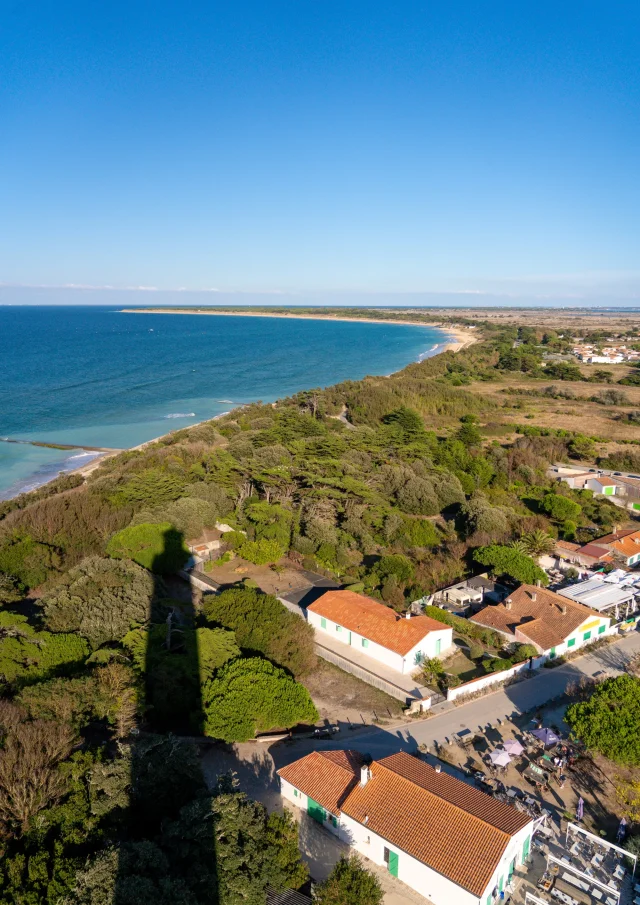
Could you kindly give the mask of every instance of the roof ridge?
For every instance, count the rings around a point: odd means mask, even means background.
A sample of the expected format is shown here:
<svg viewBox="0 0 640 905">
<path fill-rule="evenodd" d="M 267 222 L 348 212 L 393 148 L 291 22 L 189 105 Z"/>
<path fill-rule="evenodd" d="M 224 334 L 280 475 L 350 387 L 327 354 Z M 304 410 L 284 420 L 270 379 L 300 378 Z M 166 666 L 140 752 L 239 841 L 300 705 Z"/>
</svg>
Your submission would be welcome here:
<svg viewBox="0 0 640 905">
<path fill-rule="evenodd" d="M 379 766 L 413 786 L 417 786 L 423 791 L 434 798 L 443 801 L 477 821 L 490 827 L 508 838 L 512 835 L 472 813 L 461 806 L 456 804 L 448 799 L 443 797 L 411 780 L 379 761 L 374 761 L 372 765 Z M 433 769 L 429 764 L 423 765 Z M 398 752 L 395 754 L 401 754 L 404 752 Z M 390 755 L 387 757 L 392 757 L 397 755 Z M 470 791 L 473 788 L 469 786 Z M 478 791 L 474 789 L 471 791 Z"/>
<path fill-rule="evenodd" d="M 346 773 L 353 776 L 357 776 L 357 771 L 351 770 L 346 767 L 337 761 L 327 756 L 328 754 L 336 752 L 347 754 L 356 753 L 354 749 L 328 749 L 330 750 L 316 751 L 309 752 L 312 754 L 317 755 Z"/>
</svg>

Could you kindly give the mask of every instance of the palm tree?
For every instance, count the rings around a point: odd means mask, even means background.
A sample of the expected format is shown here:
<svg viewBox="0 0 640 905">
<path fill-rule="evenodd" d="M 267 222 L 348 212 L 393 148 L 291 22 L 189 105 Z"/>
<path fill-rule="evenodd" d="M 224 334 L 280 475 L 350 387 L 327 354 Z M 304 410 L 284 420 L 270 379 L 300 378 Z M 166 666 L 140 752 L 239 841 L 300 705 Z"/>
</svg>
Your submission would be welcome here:
<svg viewBox="0 0 640 905">
<path fill-rule="evenodd" d="M 521 536 L 518 540 L 513 543 L 513 546 L 520 551 L 535 558 L 551 553 L 554 549 L 555 545 L 555 539 L 549 534 L 541 529 L 536 529 Z"/>
</svg>

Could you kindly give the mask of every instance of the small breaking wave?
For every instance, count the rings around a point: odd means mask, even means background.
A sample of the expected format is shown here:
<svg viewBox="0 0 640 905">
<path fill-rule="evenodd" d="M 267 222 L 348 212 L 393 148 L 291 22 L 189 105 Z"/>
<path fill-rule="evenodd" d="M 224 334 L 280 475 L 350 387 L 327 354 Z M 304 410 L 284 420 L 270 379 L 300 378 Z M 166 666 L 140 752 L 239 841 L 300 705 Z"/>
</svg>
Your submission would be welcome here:
<svg viewBox="0 0 640 905">
<path fill-rule="evenodd" d="M 189 413 L 171 413 L 164 416 L 166 419 L 187 418 L 191 417 L 195 417 L 195 412 Z"/>
</svg>

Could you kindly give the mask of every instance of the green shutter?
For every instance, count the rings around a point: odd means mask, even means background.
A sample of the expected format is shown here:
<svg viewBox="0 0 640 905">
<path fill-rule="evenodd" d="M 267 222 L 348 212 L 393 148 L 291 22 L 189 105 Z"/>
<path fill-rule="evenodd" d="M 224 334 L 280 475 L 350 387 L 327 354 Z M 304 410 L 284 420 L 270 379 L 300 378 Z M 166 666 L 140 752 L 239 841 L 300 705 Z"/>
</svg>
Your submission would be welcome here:
<svg viewBox="0 0 640 905">
<path fill-rule="evenodd" d="M 331 822 L 334 828 L 337 828 L 338 824 L 338 821 L 336 817 L 332 815 L 331 818 Z"/>
<path fill-rule="evenodd" d="M 598 629 L 598 634 L 601 634 L 605 632 L 606 631 L 606 627 L 605 625 L 601 625 Z"/>
<path fill-rule="evenodd" d="M 398 877 L 399 861 L 399 856 L 396 852 L 389 851 L 388 870 L 391 875 L 397 878 Z"/>
<path fill-rule="evenodd" d="M 555 647 L 551 649 L 550 654 L 550 659 L 554 659 L 556 656 L 556 649 Z"/>
<path fill-rule="evenodd" d="M 324 823 L 326 819 L 326 813 L 324 808 L 316 802 L 310 798 L 308 800 L 308 806 L 307 810 L 309 815 L 315 820 L 320 823 Z"/>
<path fill-rule="evenodd" d="M 570 638 L 567 642 L 567 647 L 571 647 L 575 646 L 576 643 L 576 639 L 574 638 Z"/>
<path fill-rule="evenodd" d="M 498 888 L 501 893 L 503 891 L 504 883 L 504 878 L 501 876 L 499 880 Z"/>
<path fill-rule="evenodd" d="M 342 626 L 336 624 L 336 632 L 342 632 Z"/>
<path fill-rule="evenodd" d="M 326 619 L 325 617 L 321 617 L 321 627 L 322 629 L 326 629 L 327 625 Z"/>
<path fill-rule="evenodd" d="M 522 857 L 523 863 L 528 858 L 530 849 L 530 845 L 531 837 L 527 837 L 525 841 L 523 846 Z"/>
<path fill-rule="evenodd" d="M 435 654 L 438 655 L 441 653 L 441 648 L 442 640 L 437 638 L 436 643 L 436 647 Z"/>
<path fill-rule="evenodd" d="M 583 634 L 583 640 L 586 641 L 590 639 L 591 637 L 591 631 L 588 631 Z"/>
<path fill-rule="evenodd" d="M 368 639 L 362 637 L 361 642 L 363 648 L 367 648 L 369 646 L 369 642 Z"/>
</svg>

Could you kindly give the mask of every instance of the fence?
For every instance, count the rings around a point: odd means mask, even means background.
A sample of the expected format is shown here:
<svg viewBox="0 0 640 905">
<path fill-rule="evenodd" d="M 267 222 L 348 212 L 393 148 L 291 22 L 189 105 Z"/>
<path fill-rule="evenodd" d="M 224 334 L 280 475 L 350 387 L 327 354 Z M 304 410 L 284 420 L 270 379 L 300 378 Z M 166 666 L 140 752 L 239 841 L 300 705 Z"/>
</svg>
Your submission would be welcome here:
<svg viewBox="0 0 640 905">
<path fill-rule="evenodd" d="M 529 661 L 526 660 L 521 663 L 517 664 L 509 669 L 498 672 L 488 674 L 469 681 L 447 691 L 447 701 L 450 702 L 463 695 L 478 692 L 492 685 L 498 685 L 505 682 L 522 671 L 529 670 Z M 541 656 L 533 659 L 533 668 L 539 668 L 546 660 L 547 656 Z"/>
<path fill-rule="evenodd" d="M 374 673 L 352 662 L 320 644 L 316 643 L 315 648 L 319 656 L 346 672 L 379 689 L 405 704 L 413 698 L 408 691 L 378 676 Z"/>
</svg>

